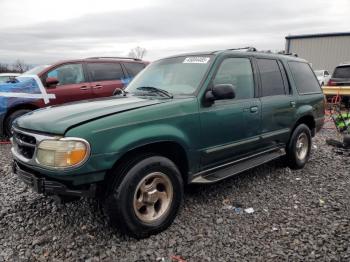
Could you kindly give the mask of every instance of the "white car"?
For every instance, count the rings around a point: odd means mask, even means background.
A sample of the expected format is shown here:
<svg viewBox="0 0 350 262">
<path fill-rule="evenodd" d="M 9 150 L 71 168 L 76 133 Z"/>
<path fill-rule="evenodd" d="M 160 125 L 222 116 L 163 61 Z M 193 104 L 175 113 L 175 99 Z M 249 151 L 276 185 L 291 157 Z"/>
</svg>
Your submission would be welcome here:
<svg viewBox="0 0 350 262">
<path fill-rule="evenodd" d="M 0 83 L 5 83 L 10 80 L 12 79 L 10 78 L 14 78 L 20 75 L 21 74 L 15 73 L 0 73 Z"/>
<path fill-rule="evenodd" d="M 328 71 L 326 70 L 316 70 L 314 71 L 321 86 L 326 85 L 327 85 L 327 84 L 331 77 Z"/>
</svg>

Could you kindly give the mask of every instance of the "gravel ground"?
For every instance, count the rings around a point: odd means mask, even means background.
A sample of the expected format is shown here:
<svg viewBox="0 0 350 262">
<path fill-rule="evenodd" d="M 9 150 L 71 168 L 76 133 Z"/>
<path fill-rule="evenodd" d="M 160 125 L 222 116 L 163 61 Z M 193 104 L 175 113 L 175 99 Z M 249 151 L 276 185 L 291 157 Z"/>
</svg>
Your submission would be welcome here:
<svg viewBox="0 0 350 262">
<path fill-rule="evenodd" d="M 60 205 L 50 199 L 32 192 L 10 172 L 10 145 L 0 145 L 0 261 L 34 260 L 79 261 L 159 261 L 164 257 L 167 262 L 172 255 L 180 256 L 187 261 L 253 261 L 280 260 L 303 261 L 307 260 L 350 261 L 350 193 L 350 183 L 349 174 L 350 158 L 335 154 L 333 149 L 325 144 L 325 138 L 335 136 L 335 130 L 324 130 L 314 138 L 313 155 L 304 170 L 293 171 L 283 166 L 281 161 L 275 161 L 214 185 L 192 187 L 187 189 L 185 202 L 182 210 L 172 226 L 161 234 L 139 241 L 123 236 L 109 228 L 104 217 L 100 213 L 95 202 L 86 200 Z M 244 212 L 245 208 L 253 208 L 253 213 Z M 241 207 L 235 209 L 230 206 Z"/>
</svg>

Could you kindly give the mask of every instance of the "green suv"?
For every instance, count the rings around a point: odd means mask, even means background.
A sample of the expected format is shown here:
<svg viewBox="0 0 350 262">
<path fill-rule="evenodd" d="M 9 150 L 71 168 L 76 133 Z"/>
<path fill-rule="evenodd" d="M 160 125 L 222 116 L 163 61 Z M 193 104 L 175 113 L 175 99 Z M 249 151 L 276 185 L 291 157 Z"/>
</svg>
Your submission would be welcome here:
<svg viewBox="0 0 350 262">
<path fill-rule="evenodd" d="M 12 151 L 14 158 L 13 171 L 26 183 L 33 187 L 36 192 L 63 197 L 92 197 L 102 200 L 111 225 L 134 237 L 143 238 L 166 229 L 173 221 L 182 203 L 185 185 L 196 183 L 213 183 L 282 156 L 283 155 L 291 168 L 302 168 L 309 159 L 313 135 L 320 130 L 324 122 L 324 97 L 316 77 L 307 61 L 292 56 L 250 51 L 225 50 L 221 51 L 186 54 L 163 59 L 153 62 L 134 79 L 125 90 L 116 90 L 116 94 L 111 97 L 36 110 L 17 119 L 13 124 Z"/>
</svg>

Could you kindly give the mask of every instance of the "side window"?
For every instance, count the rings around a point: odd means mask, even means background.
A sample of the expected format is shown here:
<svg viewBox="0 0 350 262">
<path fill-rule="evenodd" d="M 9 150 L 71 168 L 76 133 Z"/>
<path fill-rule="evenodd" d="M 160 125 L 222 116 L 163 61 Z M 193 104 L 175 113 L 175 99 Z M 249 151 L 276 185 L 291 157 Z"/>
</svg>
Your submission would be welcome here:
<svg viewBox="0 0 350 262">
<path fill-rule="evenodd" d="M 264 96 L 285 95 L 285 91 L 283 79 L 280 70 L 279 66 L 276 60 L 270 59 L 257 59 L 258 66 L 259 68 L 262 86 L 262 96 Z"/>
<path fill-rule="evenodd" d="M 301 62 L 296 62 L 292 61 L 294 62 L 288 62 L 290 68 L 293 76 L 294 81 L 296 85 L 297 89 L 300 94 L 315 93 L 320 93 L 321 89 L 319 83 L 312 70 L 309 64 Z"/>
<path fill-rule="evenodd" d="M 119 80 L 123 79 L 124 75 L 120 64 L 118 63 L 90 63 L 87 65 L 89 71 L 93 82 L 98 81 Z"/>
<path fill-rule="evenodd" d="M 324 74 L 325 76 L 329 76 L 329 75 L 328 71 L 325 71 Z"/>
<path fill-rule="evenodd" d="M 136 76 L 141 70 L 145 68 L 145 65 L 140 63 L 123 63 L 129 75 L 132 77 Z"/>
<path fill-rule="evenodd" d="M 252 68 L 249 58 L 226 58 L 221 64 L 213 81 L 213 85 L 222 84 L 232 84 L 235 90 L 236 95 L 235 99 L 246 99 L 254 97 L 254 80 Z"/>
<path fill-rule="evenodd" d="M 82 64 L 67 64 L 58 67 L 49 72 L 48 71 L 47 77 L 52 77 L 57 78 L 59 82 L 58 85 L 59 86 L 61 85 L 76 84 L 85 82 L 85 78 Z"/>
</svg>

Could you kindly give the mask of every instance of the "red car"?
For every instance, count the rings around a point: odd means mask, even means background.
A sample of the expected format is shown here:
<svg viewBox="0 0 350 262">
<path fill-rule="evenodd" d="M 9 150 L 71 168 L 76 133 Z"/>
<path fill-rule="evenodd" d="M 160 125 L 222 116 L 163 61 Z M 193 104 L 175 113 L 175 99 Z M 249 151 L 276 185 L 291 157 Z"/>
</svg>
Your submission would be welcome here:
<svg viewBox="0 0 350 262">
<path fill-rule="evenodd" d="M 139 59 L 114 57 L 93 57 L 87 59 L 63 61 L 50 66 L 41 66 L 28 71 L 22 77 L 26 75 L 37 75 L 40 79 L 48 95 L 54 95 L 56 99 L 50 99 L 48 104 L 42 99 L 30 100 L 26 99 L 21 103 L 14 103 L 6 108 L 6 114 L 0 114 L 0 134 L 9 135 L 14 119 L 30 111 L 43 107 L 81 100 L 103 97 L 112 96 L 116 88 L 124 88 L 132 78 L 144 68 L 149 63 Z"/>
</svg>

